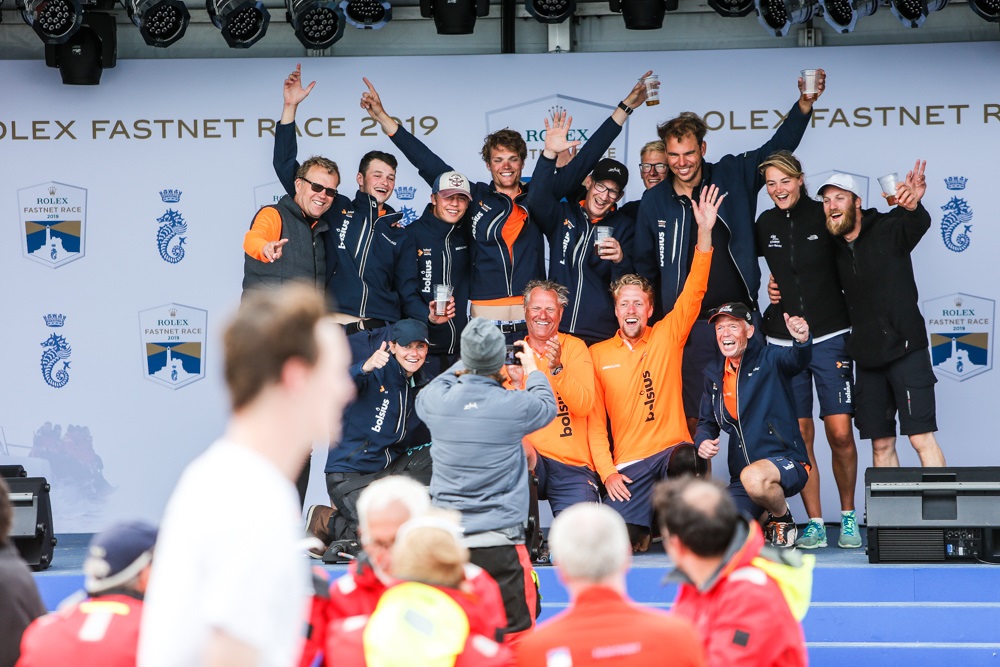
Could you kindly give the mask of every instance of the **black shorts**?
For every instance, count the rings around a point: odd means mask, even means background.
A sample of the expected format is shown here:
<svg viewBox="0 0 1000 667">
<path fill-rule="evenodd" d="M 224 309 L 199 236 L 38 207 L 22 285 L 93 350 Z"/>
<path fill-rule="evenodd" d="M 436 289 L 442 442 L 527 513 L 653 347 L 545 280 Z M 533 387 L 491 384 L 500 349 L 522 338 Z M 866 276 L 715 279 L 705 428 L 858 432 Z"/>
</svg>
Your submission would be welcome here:
<svg viewBox="0 0 1000 667">
<path fill-rule="evenodd" d="M 896 437 L 896 414 L 899 420 L 899 434 L 909 436 L 937 431 L 934 386 L 937 380 L 933 371 L 928 350 L 922 349 L 911 352 L 883 367 L 875 369 L 856 368 L 855 420 L 862 439 Z"/>
<path fill-rule="evenodd" d="M 837 414 L 853 414 L 854 406 L 852 398 L 853 390 L 852 359 L 846 354 L 846 341 L 849 334 L 845 333 L 812 345 L 812 358 L 808 366 L 793 378 L 793 393 L 796 404 L 797 417 L 801 419 L 813 417 L 813 385 L 814 381 L 820 406 L 819 418 Z"/>
</svg>

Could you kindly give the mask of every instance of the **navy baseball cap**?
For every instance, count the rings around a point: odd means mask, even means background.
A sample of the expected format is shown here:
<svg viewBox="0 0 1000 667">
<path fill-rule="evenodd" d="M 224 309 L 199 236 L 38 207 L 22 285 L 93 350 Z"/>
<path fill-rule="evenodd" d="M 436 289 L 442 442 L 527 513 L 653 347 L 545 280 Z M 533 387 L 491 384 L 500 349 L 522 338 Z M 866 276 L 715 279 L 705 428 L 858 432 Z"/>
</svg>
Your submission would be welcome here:
<svg viewBox="0 0 1000 667">
<path fill-rule="evenodd" d="M 151 562 L 158 531 L 156 527 L 143 521 L 131 521 L 116 524 L 95 536 L 90 543 L 87 557 L 84 563 L 85 588 L 88 593 L 95 594 L 126 584 L 139 574 Z"/>
<path fill-rule="evenodd" d="M 745 304 L 738 302 L 732 302 L 721 305 L 710 317 L 708 322 L 711 322 L 720 316 L 724 315 L 743 320 L 749 324 L 752 324 L 751 312 Z"/>
<path fill-rule="evenodd" d="M 422 341 L 429 344 L 428 337 L 428 328 L 423 322 L 413 319 L 404 319 L 394 324 L 392 328 L 392 341 L 398 344 L 405 346 L 415 341 Z"/>
</svg>

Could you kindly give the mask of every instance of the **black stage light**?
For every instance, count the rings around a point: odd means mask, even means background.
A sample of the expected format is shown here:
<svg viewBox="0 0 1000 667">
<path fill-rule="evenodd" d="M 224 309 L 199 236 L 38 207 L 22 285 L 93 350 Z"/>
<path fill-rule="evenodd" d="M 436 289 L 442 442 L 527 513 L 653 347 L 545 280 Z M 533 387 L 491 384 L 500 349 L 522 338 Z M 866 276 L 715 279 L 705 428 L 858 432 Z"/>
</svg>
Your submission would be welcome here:
<svg viewBox="0 0 1000 667">
<path fill-rule="evenodd" d="M 742 17 L 746 16 L 755 10 L 755 4 L 753 0 L 708 0 L 709 6 L 718 14 L 723 17 L 732 18 Z"/>
<path fill-rule="evenodd" d="M 815 14 L 818 6 L 814 0 L 755 0 L 759 21 L 763 27 L 776 36 L 781 37 L 787 35 L 793 25 L 804 23 L 812 18 Z"/>
<path fill-rule="evenodd" d="M 129 0 L 127 7 L 128 15 L 133 24 L 137 26 L 146 44 L 155 47 L 166 47 L 176 42 L 184 35 L 190 21 L 190 13 L 182 0 Z"/>
<path fill-rule="evenodd" d="M 30 26 L 45 44 L 63 44 L 80 28 L 83 16 L 83 10 L 79 0 L 24 0 L 18 4 L 24 22 Z"/>
<path fill-rule="evenodd" d="M 212 22 L 222 33 L 223 37 L 230 48 L 248 48 L 261 39 L 266 33 L 270 18 L 270 14 L 263 4 L 262 0 L 206 0 L 206 8 Z"/>
<path fill-rule="evenodd" d="M 547 24 L 555 24 L 562 23 L 571 16 L 575 10 L 575 0 L 525 0 L 525 7 L 527 12 L 540 23 Z"/>
<path fill-rule="evenodd" d="M 891 0 L 890 5 L 890 10 L 895 17 L 906 27 L 915 28 L 921 27 L 931 11 L 937 11 L 943 8 L 948 4 L 948 0 L 933 0 L 929 2 L 926 0 Z"/>
<path fill-rule="evenodd" d="M 291 24 L 298 39 L 306 48 L 322 50 L 328 48 L 342 38 L 345 24 L 344 16 L 337 6 L 335 0 L 286 0 L 287 20 Z"/>
<path fill-rule="evenodd" d="M 344 13 L 347 23 L 358 29 L 379 29 L 385 26 L 392 18 L 392 8 L 389 2 L 377 0 L 343 0 L 339 6 Z"/>
<path fill-rule="evenodd" d="M 818 0 L 824 10 L 824 19 L 832 28 L 841 33 L 850 33 L 855 29 L 858 19 L 874 14 L 878 7 L 878 0 Z"/>
<path fill-rule="evenodd" d="M 613 12 L 622 14 L 626 29 L 633 30 L 653 30 L 662 28 L 665 12 L 676 10 L 678 6 L 678 0 L 609 0 L 609 9 Z"/>
<path fill-rule="evenodd" d="M 968 0 L 971 9 L 976 14 L 985 20 L 992 22 L 1000 22 L 1000 0 Z"/>
<path fill-rule="evenodd" d="M 476 18 L 488 16 L 489 12 L 489 0 L 420 0 L 421 17 L 434 19 L 437 34 L 448 35 L 473 34 Z"/>
<path fill-rule="evenodd" d="M 59 69 L 63 83 L 69 85 L 99 85 L 104 68 L 115 68 L 117 59 L 116 25 L 114 16 L 108 13 L 87 11 L 83 16 L 80 28 L 63 44 L 46 44 L 45 49 L 46 65 Z"/>
</svg>

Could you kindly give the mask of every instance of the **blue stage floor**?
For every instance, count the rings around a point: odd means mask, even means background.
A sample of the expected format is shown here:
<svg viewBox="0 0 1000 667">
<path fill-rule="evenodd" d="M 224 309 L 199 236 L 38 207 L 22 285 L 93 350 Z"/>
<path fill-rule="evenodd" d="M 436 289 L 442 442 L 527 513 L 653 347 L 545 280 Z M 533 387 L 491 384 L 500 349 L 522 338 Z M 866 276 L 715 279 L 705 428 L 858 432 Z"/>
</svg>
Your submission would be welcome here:
<svg viewBox="0 0 1000 667">
<path fill-rule="evenodd" d="M 870 564 L 864 548 L 851 550 L 837 548 L 835 530 L 830 530 L 830 546 L 812 551 L 817 556 L 812 604 L 803 624 L 812 667 L 841 667 L 852 664 L 911 667 L 957 664 L 967 667 L 990 665 L 1000 667 L 1000 567 L 983 564 L 910 565 Z M 82 565 L 90 535 L 70 534 L 59 536 L 51 568 L 35 576 L 46 605 L 52 610 L 64 598 L 82 588 Z M 659 542 L 655 542 L 648 553 L 636 555 L 628 580 L 629 594 L 638 602 L 668 610 L 677 587 L 660 583 L 671 565 Z M 567 593 L 557 581 L 553 567 L 539 566 L 538 572 L 543 600 L 543 619 L 567 607 Z M 327 566 L 334 575 L 344 570 L 344 566 Z"/>
</svg>

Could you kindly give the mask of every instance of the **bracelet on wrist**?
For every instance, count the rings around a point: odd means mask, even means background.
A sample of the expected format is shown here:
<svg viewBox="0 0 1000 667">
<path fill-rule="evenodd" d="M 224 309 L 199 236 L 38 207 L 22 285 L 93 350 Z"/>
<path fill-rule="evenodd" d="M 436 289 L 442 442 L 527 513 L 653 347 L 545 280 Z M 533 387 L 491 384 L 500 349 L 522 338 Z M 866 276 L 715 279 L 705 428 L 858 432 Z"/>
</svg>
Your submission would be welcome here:
<svg viewBox="0 0 1000 667">
<path fill-rule="evenodd" d="M 631 115 L 633 113 L 633 109 L 627 105 L 622 101 L 618 104 L 618 108 L 625 112 L 627 115 Z"/>
</svg>

